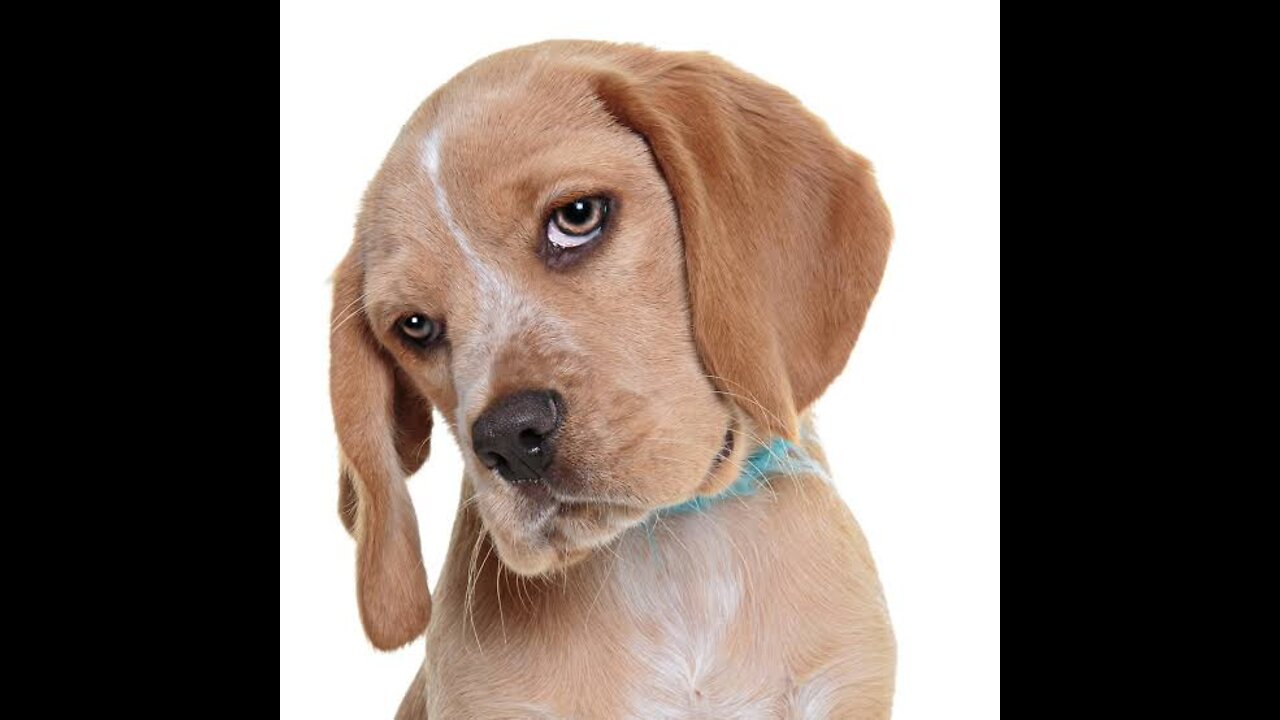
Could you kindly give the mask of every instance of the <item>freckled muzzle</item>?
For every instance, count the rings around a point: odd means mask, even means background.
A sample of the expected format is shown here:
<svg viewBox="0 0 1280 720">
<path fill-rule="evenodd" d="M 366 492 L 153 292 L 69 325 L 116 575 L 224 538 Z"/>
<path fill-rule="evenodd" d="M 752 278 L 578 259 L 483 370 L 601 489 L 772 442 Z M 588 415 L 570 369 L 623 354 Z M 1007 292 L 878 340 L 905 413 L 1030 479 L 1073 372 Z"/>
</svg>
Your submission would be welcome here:
<svg viewBox="0 0 1280 720">
<path fill-rule="evenodd" d="M 526 390 L 500 398 L 483 411 L 474 423 L 471 432 L 474 452 L 485 467 L 496 470 L 503 479 L 516 485 L 546 481 L 548 469 L 554 459 L 555 437 L 563 418 L 563 399 L 557 392 L 548 390 Z"/>
</svg>

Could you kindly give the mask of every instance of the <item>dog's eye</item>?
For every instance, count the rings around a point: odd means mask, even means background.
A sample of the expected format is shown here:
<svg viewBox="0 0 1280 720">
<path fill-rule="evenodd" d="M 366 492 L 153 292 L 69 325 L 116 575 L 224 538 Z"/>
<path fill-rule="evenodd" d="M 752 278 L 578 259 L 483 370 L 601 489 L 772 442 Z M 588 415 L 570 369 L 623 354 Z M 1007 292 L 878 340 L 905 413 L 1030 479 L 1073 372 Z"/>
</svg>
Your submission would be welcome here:
<svg viewBox="0 0 1280 720">
<path fill-rule="evenodd" d="M 558 208 L 553 212 L 547 227 L 547 239 L 553 245 L 559 248 L 573 248 L 581 246 L 595 239 L 602 231 L 609 208 L 608 199 L 600 197 L 590 197 L 576 200 Z"/>
<path fill-rule="evenodd" d="M 398 324 L 399 332 L 407 339 L 417 345 L 424 347 L 428 346 L 440 340 L 444 333 L 444 323 L 434 321 L 422 313 L 415 313 L 402 317 Z"/>
</svg>

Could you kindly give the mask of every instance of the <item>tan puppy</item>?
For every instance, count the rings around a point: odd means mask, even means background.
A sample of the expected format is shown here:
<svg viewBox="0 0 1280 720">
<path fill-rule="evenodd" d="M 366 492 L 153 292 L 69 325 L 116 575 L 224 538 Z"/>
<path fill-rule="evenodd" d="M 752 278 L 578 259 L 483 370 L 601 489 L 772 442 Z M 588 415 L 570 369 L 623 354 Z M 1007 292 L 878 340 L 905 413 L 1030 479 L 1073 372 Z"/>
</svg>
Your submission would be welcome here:
<svg viewBox="0 0 1280 720">
<path fill-rule="evenodd" d="M 375 647 L 391 650 L 427 632 L 427 660 L 400 707 L 403 718 L 878 718 L 890 715 L 896 647 L 873 563 L 857 523 L 824 477 L 825 463 L 805 410 L 844 367 L 880 280 L 892 229 L 867 161 L 844 147 L 790 95 L 708 54 L 659 52 L 641 46 L 555 41 L 504 51 L 472 65 L 437 91 L 410 117 L 366 194 L 352 249 L 338 268 L 333 316 L 331 390 L 342 455 L 340 515 L 356 538 L 360 616 Z M 433 405 L 466 454 L 461 503 L 433 612 L 406 480 L 427 455 Z"/>
</svg>

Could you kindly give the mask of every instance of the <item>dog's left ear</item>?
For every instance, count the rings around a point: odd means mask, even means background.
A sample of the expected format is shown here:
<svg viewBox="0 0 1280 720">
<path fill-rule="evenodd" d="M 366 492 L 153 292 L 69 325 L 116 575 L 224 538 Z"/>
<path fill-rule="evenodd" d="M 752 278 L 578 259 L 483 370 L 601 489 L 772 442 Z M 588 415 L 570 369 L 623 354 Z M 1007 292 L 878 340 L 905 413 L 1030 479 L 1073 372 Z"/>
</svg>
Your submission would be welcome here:
<svg viewBox="0 0 1280 720">
<path fill-rule="evenodd" d="M 364 274 L 357 241 L 335 274 L 331 337 L 330 389 L 336 429 L 342 454 L 339 483 L 339 516 L 357 541 L 357 591 L 361 619 L 369 639 L 377 648 L 387 650 L 402 646 L 424 633 L 430 617 L 431 601 L 421 554 L 417 518 L 404 480 L 426 460 L 431 428 L 431 405 L 414 390 L 377 341 L 364 310 Z"/>
<path fill-rule="evenodd" d="M 795 439 L 798 413 L 818 397 L 845 365 L 882 276 L 892 233 L 890 217 L 879 193 L 868 161 L 840 144 L 823 123 L 786 92 L 705 53 L 670 53 L 631 46 L 583 59 L 597 95 L 617 121 L 646 138 L 675 200 L 684 244 L 694 335 L 702 359 L 719 389 L 742 401 L 738 403 L 763 429 Z"/>
</svg>

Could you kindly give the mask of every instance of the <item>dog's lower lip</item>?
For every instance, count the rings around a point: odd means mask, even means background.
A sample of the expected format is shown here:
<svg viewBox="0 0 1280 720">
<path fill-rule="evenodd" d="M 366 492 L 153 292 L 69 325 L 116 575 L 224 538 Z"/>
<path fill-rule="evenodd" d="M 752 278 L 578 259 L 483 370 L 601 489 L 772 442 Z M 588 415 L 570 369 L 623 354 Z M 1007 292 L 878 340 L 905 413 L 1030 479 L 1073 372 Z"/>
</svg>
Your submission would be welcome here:
<svg viewBox="0 0 1280 720">
<path fill-rule="evenodd" d="M 554 501 L 563 509 L 574 510 L 595 507 L 608 507 L 627 508 L 632 506 L 629 504 L 613 500 L 603 499 L 594 499 L 568 498 L 560 496 L 555 496 L 553 492 Z"/>
<path fill-rule="evenodd" d="M 522 483 L 512 485 L 517 491 L 521 495 L 527 500 L 531 501 L 538 505 L 542 505 L 558 501 L 551 489 L 545 482 L 534 481 Z"/>
</svg>

